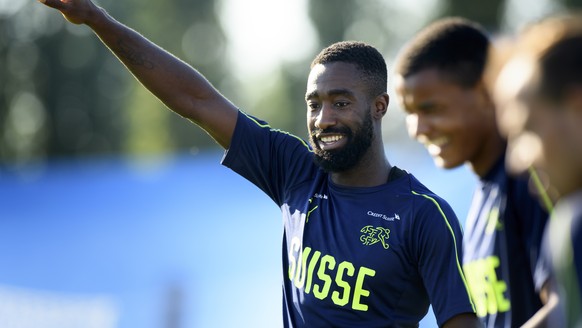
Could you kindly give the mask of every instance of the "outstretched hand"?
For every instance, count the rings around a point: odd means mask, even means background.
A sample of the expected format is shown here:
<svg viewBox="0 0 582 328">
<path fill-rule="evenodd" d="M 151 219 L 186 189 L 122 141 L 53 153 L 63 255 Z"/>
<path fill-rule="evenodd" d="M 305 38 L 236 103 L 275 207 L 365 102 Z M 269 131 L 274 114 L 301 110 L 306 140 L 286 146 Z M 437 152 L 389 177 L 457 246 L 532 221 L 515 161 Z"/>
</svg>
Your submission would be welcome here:
<svg viewBox="0 0 582 328">
<path fill-rule="evenodd" d="M 72 23 L 77 24 L 87 24 L 89 21 L 99 9 L 96 5 L 89 0 L 37 0 L 40 2 L 49 7 L 59 10 L 66 19 Z"/>
</svg>

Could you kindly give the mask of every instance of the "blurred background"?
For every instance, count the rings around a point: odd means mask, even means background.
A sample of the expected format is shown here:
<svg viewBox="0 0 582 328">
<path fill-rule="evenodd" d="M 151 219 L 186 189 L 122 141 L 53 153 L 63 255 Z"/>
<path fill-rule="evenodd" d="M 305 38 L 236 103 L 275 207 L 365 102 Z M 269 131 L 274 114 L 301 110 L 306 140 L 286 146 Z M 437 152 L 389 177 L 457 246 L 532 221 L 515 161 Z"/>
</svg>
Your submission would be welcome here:
<svg viewBox="0 0 582 328">
<path fill-rule="evenodd" d="M 85 26 L 67 25 L 60 14 L 32 0 L 0 0 L 0 328 L 49 327 L 102 328 L 281 327 L 281 224 L 279 209 L 255 187 L 221 165 L 222 152 L 204 132 L 171 112 L 139 85 Z M 209 0 L 123 1 L 99 0 L 112 15 L 200 70 L 213 84 L 242 109 L 296 135 L 306 136 L 304 92 L 311 59 L 324 47 L 339 40 L 359 40 L 374 44 L 385 56 L 390 70 L 395 56 L 407 39 L 429 22 L 442 16 L 459 15 L 481 22 L 493 35 L 511 34 L 526 23 L 551 13 L 578 8 L 582 0 L 360 0 Z M 407 137 L 401 111 L 394 96 L 383 129 L 390 162 L 415 174 L 425 184 L 450 202 L 463 224 L 475 180 L 465 167 L 447 171 L 437 170 L 423 148 Z M 436 327 L 431 310 L 420 327 Z"/>
</svg>

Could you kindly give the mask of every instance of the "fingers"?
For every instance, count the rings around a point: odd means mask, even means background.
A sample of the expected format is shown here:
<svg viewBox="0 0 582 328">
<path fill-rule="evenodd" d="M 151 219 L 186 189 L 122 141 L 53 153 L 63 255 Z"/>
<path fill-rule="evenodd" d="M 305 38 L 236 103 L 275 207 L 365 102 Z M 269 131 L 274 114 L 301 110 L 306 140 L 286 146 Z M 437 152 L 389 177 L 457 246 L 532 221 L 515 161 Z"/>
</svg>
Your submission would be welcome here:
<svg viewBox="0 0 582 328">
<path fill-rule="evenodd" d="M 37 0 L 47 6 L 57 9 L 61 9 L 64 8 L 64 1 L 58 0 Z"/>
<path fill-rule="evenodd" d="M 88 16 L 88 11 L 95 8 L 88 5 L 92 3 L 87 0 L 37 0 L 47 6 L 60 11 L 63 16 L 70 22 L 74 24 L 83 24 Z"/>
</svg>

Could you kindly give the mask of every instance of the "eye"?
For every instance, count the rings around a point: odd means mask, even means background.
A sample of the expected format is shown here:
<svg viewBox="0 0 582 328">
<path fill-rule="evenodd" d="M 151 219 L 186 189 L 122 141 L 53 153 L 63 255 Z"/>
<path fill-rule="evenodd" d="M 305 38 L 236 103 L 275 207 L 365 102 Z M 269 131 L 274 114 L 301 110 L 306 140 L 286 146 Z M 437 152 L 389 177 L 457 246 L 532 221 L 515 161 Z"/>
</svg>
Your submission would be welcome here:
<svg viewBox="0 0 582 328">
<path fill-rule="evenodd" d="M 335 107 L 339 108 L 343 108 L 348 106 L 350 103 L 347 101 L 339 101 L 335 102 Z"/>
<path fill-rule="evenodd" d="M 312 111 L 318 110 L 320 108 L 320 104 L 316 102 L 312 101 L 308 101 L 307 104 L 308 108 Z"/>
<path fill-rule="evenodd" d="M 434 107 L 425 107 L 427 108 L 422 108 L 417 111 L 421 114 L 429 115 L 435 112 L 436 111 Z"/>
<path fill-rule="evenodd" d="M 434 103 L 430 103 L 422 104 L 418 106 L 417 110 L 419 114 L 429 115 L 433 115 L 439 112 L 442 108 L 442 106 L 438 104 Z"/>
</svg>

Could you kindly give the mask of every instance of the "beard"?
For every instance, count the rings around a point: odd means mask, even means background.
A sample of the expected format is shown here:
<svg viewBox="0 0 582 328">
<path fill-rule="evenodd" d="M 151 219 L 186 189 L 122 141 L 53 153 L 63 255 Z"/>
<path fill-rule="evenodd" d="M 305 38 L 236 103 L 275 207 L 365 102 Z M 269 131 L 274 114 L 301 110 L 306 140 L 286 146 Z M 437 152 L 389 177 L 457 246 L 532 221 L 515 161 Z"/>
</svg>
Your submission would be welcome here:
<svg viewBox="0 0 582 328">
<path fill-rule="evenodd" d="M 369 112 L 359 130 L 353 131 L 348 128 L 331 128 L 323 131 L 313 130 L 310 135 L 310 142 L 314 151 L 314 162 L 326 172 L 342 172 L 353 168 L 361 159 L 366 152 L 370 148 L 373 138 L 373 125 L 371 115 Z M 345 146 L 339 149 L 328 151 L 319 148 L 316 137 L 319 132 L 332 133 L 339 133 L 344 134 L 348 141 Z"/>
</svg>

